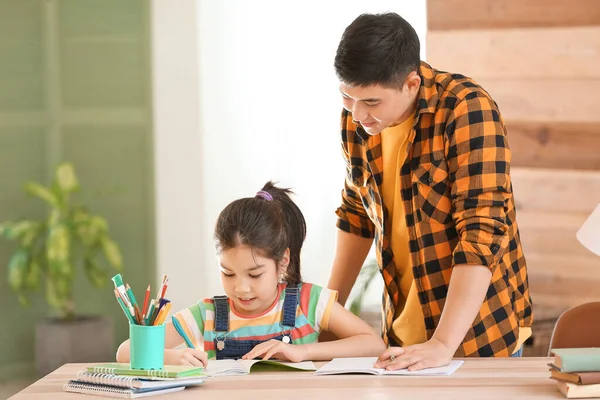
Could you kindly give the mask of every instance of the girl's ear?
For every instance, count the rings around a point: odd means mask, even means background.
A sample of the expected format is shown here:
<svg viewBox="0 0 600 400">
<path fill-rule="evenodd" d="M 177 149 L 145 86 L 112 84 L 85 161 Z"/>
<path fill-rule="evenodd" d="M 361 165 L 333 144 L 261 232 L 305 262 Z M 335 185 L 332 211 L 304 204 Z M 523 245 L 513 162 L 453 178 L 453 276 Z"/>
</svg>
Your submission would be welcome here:
<svg viewBox="0 0 600 400">
<path fill-rule="evenodd" d="M 278 274 L 285 277 L 290 260 L 290 252 L 289 248 L 287 248 L 282 256 L 278 266 Z"/>
</svg>

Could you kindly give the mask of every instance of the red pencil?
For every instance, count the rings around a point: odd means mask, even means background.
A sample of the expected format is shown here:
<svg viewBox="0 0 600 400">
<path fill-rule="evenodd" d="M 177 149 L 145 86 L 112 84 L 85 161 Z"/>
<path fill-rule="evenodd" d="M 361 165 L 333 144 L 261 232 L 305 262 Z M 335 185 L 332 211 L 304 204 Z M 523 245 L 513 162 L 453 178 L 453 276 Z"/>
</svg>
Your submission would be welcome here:
<svg viewBox="0 0 600 400">
<path fill-rule="evenodd" d="M 145 318 L 147 311 L 148 303 L 150 295 L 150 285 L 148 285 L 146 292 L 142 310 L 143 316 Z"/>
<path fill-rule="evenodd" d="M 160 299 L 163 292 L 163 288 L 167 280 L 167 275 L 165 274 L 163 274 L 162 282 L 160 286 L 159 287 L 157 294 L 156 299 L 157 304 Z"/>
<path fill-rule="evenodd" d="M 168 279 L 167 279 L 164 284 L 162 290 L 162 292 L 160 297 L 163 298 L 165 297 L 166 291 L 168 284 Z"/>
</svg>

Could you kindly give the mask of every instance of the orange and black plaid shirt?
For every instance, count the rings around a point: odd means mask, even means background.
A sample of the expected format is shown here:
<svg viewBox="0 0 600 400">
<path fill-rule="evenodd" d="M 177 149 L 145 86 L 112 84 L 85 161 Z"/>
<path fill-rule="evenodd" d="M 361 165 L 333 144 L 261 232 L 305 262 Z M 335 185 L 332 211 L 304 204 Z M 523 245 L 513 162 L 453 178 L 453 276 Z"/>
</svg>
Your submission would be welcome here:
<svg viewBox="0 0 600 400">
<path fill-rule="evenodd" d="M 428 338 L 432 336 L 438 324 L 445 302 L 453 265 L 474 264 L 490 267 L 492 276 L 485 300 L 477 316 L 454 356 L 509 356 L 516 347 L 519 327 L 532 326 L 532 305 L 529 293 L 526 264 L 519 237 L 510 173 L 511 153 L 508 146 L 506 129 L 497 106 L 486 91 L 469 78 L 436 70 L 422 61 L 419 73 L 422 80 L 416 108 L 414 126 L 408 138 L 407 157 L 400 171 L 402 185 L 401 194 L 409 235 L 410 258 Z M 377 256 L 384 280 L 383 305 L 384 309 L 383 338 L 387 341 L 399 298 L 399 276 L 390 244 L 390 221 L 381 196 L 383 162 L 380 135 L 370 136 L 353 121 L 351 113 L 345 110 L 342 114 L 342 148 L 348 166 L 341 207 L 337 209 L 338 229 L 367 238 L 376 238 Z"/>
</svg>

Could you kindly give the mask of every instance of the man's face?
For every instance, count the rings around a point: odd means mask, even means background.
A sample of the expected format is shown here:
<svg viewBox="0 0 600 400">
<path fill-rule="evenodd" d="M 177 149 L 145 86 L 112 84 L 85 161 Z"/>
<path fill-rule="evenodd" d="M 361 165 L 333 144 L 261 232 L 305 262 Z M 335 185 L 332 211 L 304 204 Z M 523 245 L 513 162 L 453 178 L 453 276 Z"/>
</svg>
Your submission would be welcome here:
<svg viewBox="0 0 600 400">
<path fill-rule="evenodd" d="M 415 91 L 410 89 L 411 86 L 404 84 L 402 90 L 385 87 L 377 84 L 363 87 L 355 86 L 350 86 L 340 83 L 340 89 L 343 99 L 343 107 L 347 110 L 352 113 L 353 120 L 360 124 L 369 135 L 376 135 L 388 127 L 397 125 L 406 120 L 415 109 Z"/>
</svg>

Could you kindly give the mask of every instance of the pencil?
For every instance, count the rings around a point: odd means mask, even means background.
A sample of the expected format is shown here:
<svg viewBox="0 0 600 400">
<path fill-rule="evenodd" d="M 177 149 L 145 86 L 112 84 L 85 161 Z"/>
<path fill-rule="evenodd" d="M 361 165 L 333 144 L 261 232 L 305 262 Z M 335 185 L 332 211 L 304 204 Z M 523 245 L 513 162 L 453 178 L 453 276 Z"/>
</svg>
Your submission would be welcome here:
<svg viewBox="0 0 600 400">
<path fill-rule="evenodd" d="M 165 296 L 168 284 L 168 277 L 165 281 L 162 289 L 161 298 L 164 298 Z"/>
<path fill-rule="evenodd" d="M 163 276 L 161 284 L 157 293 L 156 299 L 155 299 L 157 303 L 160 300 L 162 292 L 163 292 L 163 288 L 167 279 L 167 275 L 165 274 L 163 274 Z"/>
<path fill-rule="evenodd" d="M 142 311 L 143 312 L 142 317 L 143 318 L 145 318 L 146 314 L 148 309 L 147 310 L 150 294 L 150 285 L 148 285 L 145 295 Z"/>
<path fill-rule="evenodd" d="M 117 289 L 114 290 L 115 296 L 124 313 L 128 319 L 130 323 L 134 324 L 136 323 L 133 317 L 125 305 Z"/>
<path fill-rule="evenodd" d="M 162 325 L 164 322 L 166 318 L 171 307 L 172 302 L 171 304 L 170 302 L 163 307 L 157 316 L 157 317 L 153 325 Z"/>
</svg>

